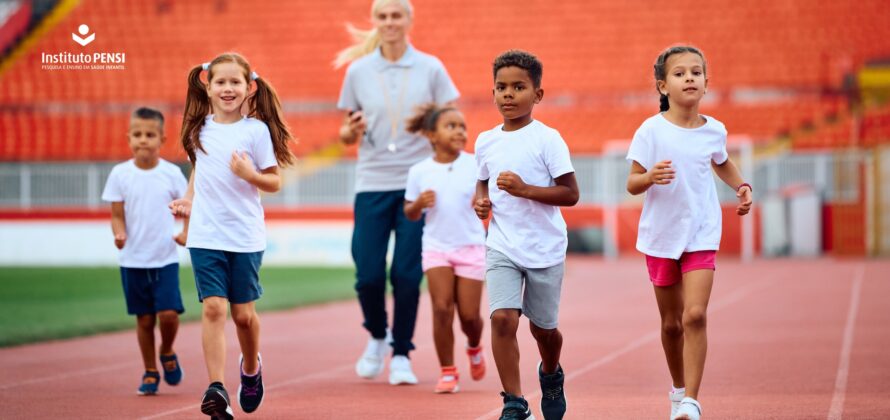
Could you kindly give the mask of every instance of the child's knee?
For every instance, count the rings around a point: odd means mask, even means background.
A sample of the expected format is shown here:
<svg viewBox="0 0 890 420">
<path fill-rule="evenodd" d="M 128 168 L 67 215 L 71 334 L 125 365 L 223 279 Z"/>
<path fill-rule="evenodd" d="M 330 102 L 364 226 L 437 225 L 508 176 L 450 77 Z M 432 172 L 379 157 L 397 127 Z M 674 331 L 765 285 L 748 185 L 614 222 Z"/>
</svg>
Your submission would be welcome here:
<svg viewBox="0 0 890 420">
<path fill-rule="evenodd" d="M 682 324 L 684 328 L 704 328 L 706 325 L 706 308 L 702 306 L 695 306 L 688 308 L 684 311 Z"/>
<path fill-rule="evenodd" d="M 203 303 L 202 314 L 203 318 L 212 321 L 224 321 L 227 314 L 226 300 L 221 298 L 206 298 Z"/>
<path fill-rule="evenodd" d="M 680 319 L 667 319 L 662 321 L 662 333 L 667 336 L 672 337 L 677 337 L 682 336 L 684 332 L 682 323 Z"/>
<path fill-rule="evenodd" d="M 515 335 L 519 322 L 519 314 L 518 310 L 512 309 L 500 309 L 491 314 L 491 323 L 492 333 L 498 335 Z"/>
<path fill-rule="evenodd" d="M 153 329 L 156 324 L 156 318 L 155 314 L 148 314 L 146 315 L 141 315 L 137 316 L 137 327 L 144 329 Z"/>
<path fill-rule="evenodd" d="M 446 320 L 450 321 L 453 317 L 454 310 L 454 306 L 453 302 L 433 302 L 433 313 L 434 319 L 439 320 Z"/>
<path fill-rule="evenodd" d="M 172 310 L 166 310 L 157 313 L 158 318 L 161 323 L 172 323 L 177 322 L 179 317 L 177 312 Z"/>
<path fill-rule="evenodd" d="M 256 313 L 252 311 L 242 311 L 237 313 L 233 313 L 232 317 L 234 322 L 237 327 L 242 328 L 250 328 L 254 321 Z"/>
<path fill-rule="evenodd" d="M 562 336 L 557 328 L 550 329 L 546 329 L 539 327 L 533 323 L 530 323 L 530 329 L 533 336 L 537 341 L 547 341 Z"/>
</svg>

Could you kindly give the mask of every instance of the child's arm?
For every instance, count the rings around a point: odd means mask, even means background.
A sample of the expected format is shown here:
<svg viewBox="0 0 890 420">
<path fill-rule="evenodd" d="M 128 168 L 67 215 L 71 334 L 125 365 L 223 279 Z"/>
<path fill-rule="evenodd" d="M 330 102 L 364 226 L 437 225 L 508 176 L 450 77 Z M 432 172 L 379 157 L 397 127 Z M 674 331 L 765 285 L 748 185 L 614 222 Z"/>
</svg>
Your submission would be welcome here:
<svg viewBox="0 0 890 420">
<path fill-rule="evenodd" d="M 491 204 L 488 191 L 488 179 L 477 181 L 474 206 L 474 210 L 479 218 L 482 220 L 486 220 L 489 216 L 491 209 Z"/>
<path fill-rule="evenodd" d="M 712 161 L 712 167 L 719 178 L 731 188 L 737 191 L 737 196 L 739 199 L 739 205 L 737 208 L 737 214 L 742 216 L 748 213 L 752 204 L 752 190 L 750 186 L 745 183 L 740 172 L 732 160 L 728 158 L 723 163 L 719 165 Z"/>
<path fill-rule="evenodd" d="M 115 245 L 118 249 L 122 249 L 125 245 L 127 237 L 126 230 L 124 206 L 124 202 L 111 202 L 111 211 L 112 215 L 111 222 Z"/>
<path fill-rule="evenodd" d="M 236 175 L 265 192 L 274 193 L 279 191 L 281 186 L 281 178 L 278 172 L 278 166 L 273 166 L 257 172 L 252 161 L 246 152 L 242 152 L 240 156 L 237 152 L 233 152 L 230 164 L 231 169 Z"/>
<path fill-rule="evenodd" d="M 186 218 L 185 222 L 187 226 L 194 194 L 194 189 L 195 167 L 193 166 L 189 179 L 188 186 L 184 197 L 171 202 L 168 206 L 174 216 L 180 216 Z"/>
<path fill-rule="evenodd" d="M 674 177 L 674 172 L 670 165 L 672 161 L 666 160 L 656 164 L 648 171 L 636 161 L 632 162 L 631 170 L 627 180 L 626 188 L 629 193 L 633 195 L 637 195 L 646 191 L 653 185 L 668 185 Z"/>
<path fill-rule="evenodd" d="M 415 201 L 406 201 L 404 205 L 404 211 L 407 218 L 412 221 L 416 221 L 420 220 L 424 208 L 429 208 L 435 206 L 435 192 L 431 190 L 427 190 L 422 192 Z"/>
<path fill-rule="evenodd" d="M 509 171 L 505 171 L 500 173 L 497 179 L 497 187 L 514 196 L 533 200 L 545 204 L 557 206 L 573 206 L 579 201 L 579 192 L 574 172 L 570 172 L 553 179 L 556 185 L 548 187 L 540 187 L 526 184 L 517 174 Z"/>
</svg>

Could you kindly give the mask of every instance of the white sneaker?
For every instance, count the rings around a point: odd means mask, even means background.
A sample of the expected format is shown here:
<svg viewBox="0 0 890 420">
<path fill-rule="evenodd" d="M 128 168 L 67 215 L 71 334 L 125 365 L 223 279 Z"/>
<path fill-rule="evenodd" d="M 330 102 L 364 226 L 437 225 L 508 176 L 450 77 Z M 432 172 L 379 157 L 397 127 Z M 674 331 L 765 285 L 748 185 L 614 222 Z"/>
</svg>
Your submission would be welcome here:
<svg viewBox="0 0 890 420">
<path fill-rule="evenodd" d="M 702 410 L 700 404 L 695 399 L 688 397 L 684 397 L 680 403 L 676 413 L 672 419 L 675 420 L 700 420 Z"/>
<path fill-rule="evenodd" d="M 413 385 L 418 383 L 418 379 L 413 372 L 411 366 L 411 362 L 409 358 L 403 355 L 395 355 L 390 362 L 390 368 L 389 383 L 392 385 L 408 384 Z"/>
<path fill-rule="evenodd" d="M 370 338 L 363 353 L 357 362 L 355 368 L 358 376 L 367 379 L 373 379 L 379 375 L 384 370 L 384 360 L 390 346 L 389 345 L 392 340 L 389 331 L 387 331 L 387 337 L 383 339 Z"/>
<path fill-rule="evenodd" d="M 671 402 L 671 411 L 669 419 L 673 420 L 679 408 L 680 403 L 685 396 L 685 387 L 683 391 L 677 392 L 672 392 L 674 391 L 669 392 L 669 398 Z"/>
</svg>

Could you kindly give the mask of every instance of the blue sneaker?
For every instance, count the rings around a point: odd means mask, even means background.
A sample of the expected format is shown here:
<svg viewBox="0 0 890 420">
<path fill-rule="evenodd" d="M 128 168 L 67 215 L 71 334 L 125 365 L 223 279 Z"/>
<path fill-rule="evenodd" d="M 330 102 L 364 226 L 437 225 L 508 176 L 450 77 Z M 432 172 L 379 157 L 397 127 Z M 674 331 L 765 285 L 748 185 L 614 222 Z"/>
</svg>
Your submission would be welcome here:
<svg viewBox="0 0 890 420">
<path fill-rule="evenodd" d="M 562 367 L 558 365 L 556 372 L 551 374 L 544 374 L 542 370 L 542 363 L 538 364 L 538 374 L 542 392 L 541 410 L 545 420 L 561 420 L 566 412 L 567 406 L 567 401 L 563 385 L 564 385 L 565 376 Z"/>
<path fill-rule="evenodd" d="M 169 385 L 174 386 L 179 384 L 182 380 L 184 376 L 184 373 L 178 361 L 177 355 L 175 353 L 168 356 L 160 355 L 160 359 L 163 369 L 164 374 L 163 377 L 164 381 Z"/>
<path fill-rule="evenodd" d="M 535 420 L 535 418 L 528 407 L 528 403 L 523 397 L 519 397 L 501 391 L 501 396 L 503 397 L 504 405 L 499 420 Z"/>
<path fill-rule="evenodd" d="M 146 371 L 142 378 L 142 382 L 140 386 L 137 391 L 139 395 L 155 395 L 158 391 L 158 387 L 160 379 L 159 373 L 157 372 Z"/>
<path fill-rule="evenodd" d="M 242 409 L 246 413 L 251 413 L 258 409 L 262 403 L 264 395 L 264 388 L 262 380 L 262 358 L 258 354 L 258 369 L 255 375 L 249 376 L 244 373 L 243 366 L 243 356 L 239 357 L 239 364 L 241 367 L 241 383 L 238 392 L 238 402 Z"/>
<path fill-rule="evenodd" d="M 202 401 L 201 408 L 201 412 L 211 417 L 212 420 L 233 420 L 234 416 L 229 400 L 229 396 L 223 386 L 218 383 L 211 384 L 205 392 Z"/>
</svg>

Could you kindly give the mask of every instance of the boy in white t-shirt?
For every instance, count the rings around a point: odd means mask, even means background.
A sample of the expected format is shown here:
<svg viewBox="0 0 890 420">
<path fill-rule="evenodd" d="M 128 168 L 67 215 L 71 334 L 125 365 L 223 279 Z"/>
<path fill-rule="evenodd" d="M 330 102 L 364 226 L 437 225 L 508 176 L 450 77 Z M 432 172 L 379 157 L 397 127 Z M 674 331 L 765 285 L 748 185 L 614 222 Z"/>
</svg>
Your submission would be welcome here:
<svg viewBox="0 0 890 420">
<path fill-rule="evenodd" d="M 477 199 L 473 205 L 479 218 L 484 219 L 493 214 L 487 241 L 486 272 L 492 330 L 492 349 L 503 387 L 502 419 L 534 419 L 521 390 L 518 343 L 516 336 L 520 315 L 528 316 L 532 335 L 537 342 L 541 357 L 537 372 L 542 390 L 541 410 L 546 420 L 562 419 L 566 410 L 563 370 L 559 363 L 563 337 L 557 328 L 559 303 L 567 244 L 567 230 L 558 206 L 574 206 L 580 197 L 567 145 L 557 131 L 532 118 L 533 107 L 544 97 L 541 85 L 542 65 L 535 56 L 523 51 L 512 50 L 502 54 L 494 62 L 494 98 L 505 123 L 479 135 L 475 148 L 478 168 Z"/>
<path fill-rule="evenodd" d="M 457 108 L 430 103 L 419 108 L 417 112 L 406 124 L 406 132 L 424 134 L 433 146 L 434 155 L 413 165 L 409 170 L 405 195 L 404 213 L 409 220 L 418 221 L 426 215 L 422 238 L 422 267 L 427 277 L 433 312 L 433 334 L 442 373 L 435 388 L 436 393 L 458 393 L 458 371 L 454 361 L 453 317 L 457 311 L 461 327 L 467 338 L 466 350 L 470 363 L 470 375 L 473 380 L 482 380 L 486 370 L 480 341 L 483 327 L 480 306 L 485 268 L 485 227 L 475 215 L 472 206 L 475 193 L 476 167 L 473 155 L 465 152 L 466 140 L 466 124 L 462 114 Z"/>
<path fill-rule="evenodd" d="M 168 202 L 182 197 L 186 193 L 187 181 L 178 167 L 160 158 L 160 148 L 165 139 L 163 115 L 159 111 L 148 108 L 139 108 L 132 114 L 128 135 L 129 144 L 134 157 L 126 162 L 116 165 L 110 174 L 101 198 L 111 203 L 114 245 L 121 250 L 119 258 L 121 277 L 127 305 L 128 313 L 137 317 L 137 336 L 145 370 L 138 393 L 143 396 L 157 393 L 160 376 L 155 359 L 155 346 L 154 327 L 158 322 L 161 338 L 159 352 L 165 380 L 169 385 L 177 385 L 182 380 L 182 370 L 172 346 L 179 326 L 179 314 L 184 312 L 179 286 L 179 268 L 176 244 L 184 245 L 187 228 L 174 237 L 174 217 L 166 211 Z"/>
</svg>

